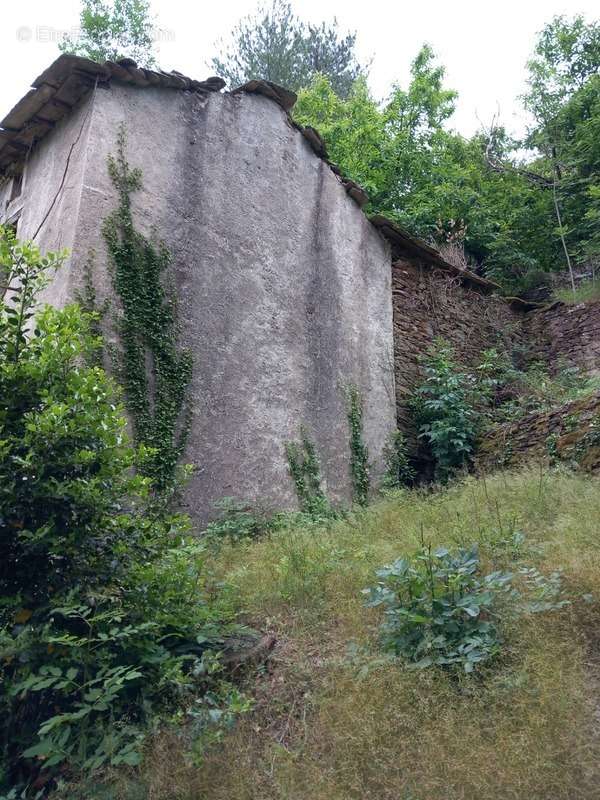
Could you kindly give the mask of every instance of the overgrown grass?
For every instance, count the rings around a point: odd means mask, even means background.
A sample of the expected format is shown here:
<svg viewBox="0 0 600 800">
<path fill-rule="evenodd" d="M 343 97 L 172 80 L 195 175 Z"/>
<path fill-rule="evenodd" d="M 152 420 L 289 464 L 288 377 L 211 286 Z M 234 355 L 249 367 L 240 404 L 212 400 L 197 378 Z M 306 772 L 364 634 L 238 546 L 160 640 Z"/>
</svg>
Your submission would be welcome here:
<svg viewBox="0 0 600 800">
<path fill-rule="evenodd" d="M 555 298 L 567 304 L 576 304 L 596 301 L 600 300 L 600 281 L 594 281 L 590 280 L 581 283 L 577 286 L 574 294 L 571 288 L 567 287 L 562 288 L 555 291 Z"/>
<path fill-rule="evenodd" d="M 121 800 L 397 800 L 511 800 L 590 800 L 597 797 L 600 778 L 600 733 L 597 722 L 600 705 L 600 551 L 599 546 L 600 494 L 597 480 L 560 472 L 546 473 L 533 469 L 486 478 L 469 478 L 439 493 L 406 490 L 326 527 L 289 527 L 262 540 L 223 544 L 214 565 L 238 606 L 246 610 L 252 623 L 275 633 L 279 641 L 269 669 L 261 668 L 249 678 L 256 707 L 196 766 L 186 760 L 184 743 L 174 735 L 154 737 L 141 772 L 121 773 L 102 789 L 87 786 L 82 796 Z M 472 677 L 456 676 L 439 669 L 414 671 L 381 658 L 376 636 L 381 614 L 364 606 L 361 589 L 373 583 L 374 569 L 419 546 L 421 526 L 426 540 L 435 545 L 463 545 L 478 542 L 485 567 L 516 569 L 524 563 L 548 573 L 561 567 L 572 605 L 552 613 L 511 618 L 503 625 L 504 647 L 501 658 Z"/>
</svg>

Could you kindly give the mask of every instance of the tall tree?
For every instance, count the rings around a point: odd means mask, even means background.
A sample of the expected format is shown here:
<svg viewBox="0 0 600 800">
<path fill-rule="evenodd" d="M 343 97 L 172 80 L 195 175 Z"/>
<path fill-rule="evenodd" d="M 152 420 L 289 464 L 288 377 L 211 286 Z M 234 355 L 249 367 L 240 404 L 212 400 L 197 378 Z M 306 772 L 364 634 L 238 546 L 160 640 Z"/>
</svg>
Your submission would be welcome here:
<svg viewBox="0 0 600 800">
<path fill-rule="evenodd" d="M 336 93 L 343 98 L 347 96 L 355 80 L 364 72 L 355 55 L 356 32 L 341 36 L 335 18 L 332 24 L 307 25 L 296 16 L 288 0 L 273 0 L 269 7 L 260 7 L 257 12 L 242 19 L 232 31 L 229 45 L 221 45 L 221 53 L 210 60 L 210 66 L 232 86 L 240 85 L 252 79 L 266 79 L 296 91 L 309 84 L 316 74 L 326 75 Z"/>
<path fill-rule="evenodd" d="M 552 180 L 552 193 L 556 219 L 554 230 L 561 242 L 573 286 L 573 261 L 586 259 L 598 255 L 600 248 L 598 225 L 600 218 L 600 146 L 597 141 L 600 130 L 600 22 L 587 23 L 581 15 L 570 20 L 560 15 L 546 25 L 539 35 L 533 58 L 528 63 L 528 91 L 524 98 L 525 104 L 535 119 L 535 124 L 529 134 L 527 145 L 543 154 Z"/>
<path fill-rule="evenodd" d="M 82 0 L 82 7 L 80 15 L 80 33 L 74 37 L 66 37 L 59 47 L 61 51 L 87 57 L 97 61 L 114 60 L 124 57 L 131 57 L 141 66 L 149 67 L 155 65 L 153 26 L 149 0 Z"/>
<path fill-rule="evenodd" d="M 529 182 L 516 168 L 502 172 L 491 171 L 486 159 L 486 139 L 480 135 L 468 140 L 446 128 L 458 95 L 444 85 L 444 70 L 437 62 L 430 47 L 423 46 L 413 61 L 408 87 L 395 85 L 387 103 L 379 104 L 371 97 L 364 78 L 356 82 L 347 98 L 338 98 L 326 77 L 318 76 L 308 88 L 300 92 L 293 114 L 300 123 L 316 127 L 324 137 L 331 157 L 347 175 L 361 184 L 370 195 L 370 210 L 393 218 L 413 232 L 436 243 L 451 240 L 465 246 L 472 259 L 483 266 L 484 271 L 511 289 L 517 288 L 527 274 L 553 265 L 558 251 L 548 235 L 548 220 L 552 219 L 551 197 L 547 191 Z M 494 145 L 496 158 L 513 163 L 515 144 L 502 131 L 497 131 Z"/>
<path fill-rule="evenodd" d="M 580 15 L 570 20 L 563 16 L 557 16 L 549 23 L 539 33 L 533 56 L 528 63 L 528 91 L 524 97 L 525 105 L 535 118 L 538 128 L 548 125 L 556 116 L 565 102 L 579 89 L 583 87 L 586 81 L 600 71 L 600 22 L 596 21 L 589 23 Z"/>
</svg>

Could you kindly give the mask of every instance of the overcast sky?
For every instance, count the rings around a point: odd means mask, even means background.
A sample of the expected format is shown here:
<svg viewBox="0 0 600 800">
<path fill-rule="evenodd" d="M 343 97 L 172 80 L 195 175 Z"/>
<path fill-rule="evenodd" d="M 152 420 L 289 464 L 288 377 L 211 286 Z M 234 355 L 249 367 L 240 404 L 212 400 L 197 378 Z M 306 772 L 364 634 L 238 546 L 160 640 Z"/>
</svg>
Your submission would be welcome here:
<svg viewBox="0 0 600 800">
<path fill-rule="evenodd" d="M 450 124 L 467 136 L 479 128 L 478 118 L 487 123 L 499 107 L 503 123 L 516 134 L 524 129 L 526 118 L 516 98 L 524 89 L 525 63 L 531 52 L 536 32 L 556 14 L 583 14 L 590 20 L 600 15 L 599 0 L 447 0 L 412 0 L 408 3 L 379 0 L 298 0 L 294 5 L 300 16 L 315 23 L 336 16 L 342 28 L 358 31 L 358 51 L 362 60 L 373 59 L 370 75 L 370 86 L 378 98 L 384 98 L 393 82 L 406 83 L 411 61 L 423 42 L 431 43 L 447 71 L 447 85 L 459 91 L 458 109 Z M 78 25 L 80 0 L 20 0 L 14 3 L 2 0 L 2 25 L 0 32 L 0 119 L 27 90 L 31 81 L 58 55 L 56 41 L 63 31 L 69 31 Z M 176 69 L 199 80 L 208 76 L 207 60 L 215 53 L 215 42 L 226 36 L 238 19 L 256 8 L 256 0 L 221 0 L 217 3 L 185 0 L 153 0 L 152 4 L 161 30 L 158 45 L 160 67 L 167 69 Z"/>
</svg>

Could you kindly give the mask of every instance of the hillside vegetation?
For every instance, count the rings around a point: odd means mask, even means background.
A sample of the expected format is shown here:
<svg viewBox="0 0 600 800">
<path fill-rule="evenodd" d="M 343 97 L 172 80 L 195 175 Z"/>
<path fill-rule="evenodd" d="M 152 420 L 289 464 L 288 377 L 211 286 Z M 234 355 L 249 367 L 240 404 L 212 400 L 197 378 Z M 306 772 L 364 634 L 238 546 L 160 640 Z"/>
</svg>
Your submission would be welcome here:
<svg viewBox="0 0 600 800">
<path fill-rule="evenodd" d="M 124 127 L 108 167 L 120 204 L 102 223 L 115 301 L 98 307 L 90 271 L 78 304 L 40 308 L 40 294 L 68 256 L 19 241 L 12 223 L 0 230 L 0 800 L 594 800 L 600 795 L 600 495 L 597 478 L 581 473 L 590 448 L 600 459 L 600 420 L 582 407 L 564 414 L 566 402 L 596 398 L 599 379 L 566 362 L 536 363 L 525 342 L 513 351 L 485 350 L 480 364 L 464 365 L 441 339 L 420 357 L 423 383 L 410 388 L 410 430 L 391 432 L 384 483 L 376 482 L 363 433 L 363 403 L 356 387 L 347 387 L 348 458 L 353 504 L 335 508 L 322 481 L 318 443 L 301 427 L 300 440 L 273 444 L 284 448 L 300 511 L 267 515 L 241 498 L 221 498 L 222 516 L 201 532 L 181 509 L 186 476 L 205 464 L 181 465 L 188 425 L 186 393 L 195 359 L 179 346 L 176 308 L 167 273 L 169 249 L 136 230 L 130 195 L 141 186 L 141 172 L 126 163 Z M 355 52 L 356 34 L 300 21 L 287 0 L 275 0 L 234 27 L 231 45 L 211 62 L 232 82 L 265 78 L 298 90 L 294 121 L 320 130 L 330 161 L 368 191 L 367 214 L 384 214 L 437 247 L 447 261 L 498 281 L 504 293 L 576 303 L 598 301 L 596 271 L 600 249 L 600 22 L 556 16 L 533 41 L 524 104 L 533 122 L 520 141 L 510 137 L 497 117 L 468 139 L 451 128 L 458 97 L 431 47 L 416 47 L 408 84 L 393 82 L 387 99 L 374 98 Z M 130 56 L 147 65 L 155 63 L 150 0 L 81 0 L 81 36 L 65 39 L 60 49 L 102 60 Z M 489 432 L 550 409 L 564 419 L 543 440 L 539 462 L 527 469 L 484 474 L 476 452 Z M 100 336 L 108 312 L 120 345 Z M 494 465 L 508 464 L 511 443 L 505 439 Z M 571 450 L 562 447 L 557 433 L 571 434 Z"/>
<path fill-rule="evenodd" d="M 10 229 L 0 228 L 0 266 L 6 270 L 9 301 L 0 302 L 0 390 L 4 400 L 0 454 L 0 708 L 6 723 L 0 732 L 0 800 L 52 797 L 67 800 L 254 800 L 359 799 L 466 800 L 484 797 L 593 800 L 598 794 L 600 665 L 598 654 L 600 567 L 597 544 L 600 497 L 596 478 L 554 467 L 548 451 L 532 470 L 467 477 L 480 435 L 502 418 L 519 419 L 524 409 L 550 407 L 593 390 L 589 377 L 576 371 L 552 378 L 539 366 L 522 373 L 491 350 L 473 374 L 464 369 L 440 340 L 424 356 L 423 383 L 414 390 L 415 423 L 432 464 L 434 481 L 414 489 L 415 472 L 400 431 L 392 438 L 384 491 L 371 480 L 358 393 L 348 392 L 349 461 L 356 504 L 346 509 L 331 506 L 321 482 L 318 452 L 305 431 L 301 442 L 288 443 L 288 465 L 302 511 L 270 515 L 229 498 L 220 503 L 223 514 L 200 535 L 191 535 L 191 520 L 177 511 L 180 483 L 176 473 L 167 484 L 156 482 L 156 451 L 129 442 L 118 387 L 96 363 L 101 340 L 93 332 L 97 317 L 76 307 L 36 309 L 36 297 L 65 254 L 41 254 L 32 243 L 19 243 Z M 504 390 L 522 385 L 516 396 Z"/>
<path fill-rule="evenodd" d="M 600 768 L 598 652 L 600 565 L 597 542 L 600 498 L 596 479 L 534 467 L 525 471 L 463 480 L 440 492 L 404 490 L 330 525 L 292 524 L 262 539 L 219 545 L 210 568 L 251 623 L 274 633 L 278 641 L 271 661 L 246 675 L 246 691 L 256 697 L 254 707 L 198 762 L 186 757 L 185 738 L 173 732 L 157 734 L 148 746 L 143 772 L 108 776 L 106 782 L 63 795 L 126 799 L 149 797 L 158 800 L 326 799 L 464 800 L 484 798 L 570 799 L 596 797 Z M 386 659 L 379 642 L 380 609 L 366 608 L 363 588 L 374 585 L 376 569 L 420 547 L 421 536 L 434 546 L 459 547 L 478 543 L 483 568 L 508 570 L 522 578 L 525 567 L 538 569 L 536 599 L 549 607 L 544 613 L 504 614 L 500 623 L 502 643 L 499 657 L 473 675 L 439 668 L 416 670 L 400 659 Z M 560 585 L 552 574 L 562 570 Z"/>
</svg>

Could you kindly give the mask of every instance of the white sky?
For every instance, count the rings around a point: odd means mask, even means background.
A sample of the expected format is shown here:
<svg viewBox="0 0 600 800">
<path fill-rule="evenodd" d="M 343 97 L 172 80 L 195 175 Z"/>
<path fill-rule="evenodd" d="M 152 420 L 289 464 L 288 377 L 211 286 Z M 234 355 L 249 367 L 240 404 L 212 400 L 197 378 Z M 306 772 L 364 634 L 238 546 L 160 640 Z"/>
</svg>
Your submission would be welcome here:
<svg viewBox="0 0 600 800">
<path fill-rule="evenodd" d="M 406 85 L 411 60 L 423 42 L 430 42 L 447 71 L 447 85 L 460 91 L 457 112 L 450 123 L 467 136 L 479 128 L 478 118 L 487 123 L 499 107 L 502 120 L 509 130 L 522 133 L 527 119 L 516 98 L 524 89 L 525 63 L 532 50 L 535 34 L 556 14 L 583 14 L 590 20 L 600 15 L 598 0 L 414 0 L 408 2 L 380 0 L 295 0 L 297 14 L 310 21 L 319 22 L 337 17 L 340 27 L 358 31 L 358 51 L 362 61 L 373 57 L 369 83 L 376 97 L 384 98 L 395 80 Z M 62 31 L 69 31 L 78 24 L 79 0 L 20 0 L 16 3 L 0 0 L 0 120 L 28 88 L 30 83 L 58 54 L 56 40 Z M 238 18 L 255 9 L 256 0 L 221 0 L 217 3 L 185 0 L 153 0 L 152 6 L 163 34 L 158 46 L 160 67 L 177 70 L 200 80 L 208 76 L 207 60 L 214 54 L 216 40 L 226 36 Z"/>
</svg>

